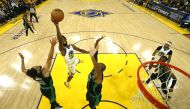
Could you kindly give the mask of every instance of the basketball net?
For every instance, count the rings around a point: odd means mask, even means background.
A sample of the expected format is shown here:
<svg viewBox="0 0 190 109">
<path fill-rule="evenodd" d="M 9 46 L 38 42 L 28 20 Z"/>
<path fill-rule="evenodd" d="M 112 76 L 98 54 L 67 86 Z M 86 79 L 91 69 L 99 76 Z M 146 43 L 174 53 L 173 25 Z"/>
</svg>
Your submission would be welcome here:
<svg viewBox="0 0 190 109">
<path fill-rule="evenodd" d="M 139 89 L 137 95 L 133 97 L 130 101 L 134 109 L 157 109 L 155 108 L 162 109 L 186 109 L 190 108 L 190 104 L 189 100 L 190 98 L 190 89 L 188 85 L 190 84 L 190 73 L 188 73 L 175 66 L 166 63 L 154 61 L 149 61 L 151 62 L 146 62 L 139 66 L 137 73 L 137 78 L 138 78 L 137 82 Z M 167 70 L 160 72 L 160 69 L 156 70 L 153 67 L 150 71 L 147 66 L 150 64 L 158 64 L 165 67 L 169 68 L 169 70 Z M 174 81 L 177 80 L 172 92 L 169 91 L 173 81 Z M 153 80 L 151 77 L 152 73 L 153 75 L 158 74 Z M 147 81 L 149 77 L 150 81 L 147 85 Z M 172 74 L 173 76 L 174 74 L 177 79 L 173 78 Z M 165 94 L 164 91 L 168 91 Z M 162 86 L 166 85 L 166 87 Z"/>
</svg>

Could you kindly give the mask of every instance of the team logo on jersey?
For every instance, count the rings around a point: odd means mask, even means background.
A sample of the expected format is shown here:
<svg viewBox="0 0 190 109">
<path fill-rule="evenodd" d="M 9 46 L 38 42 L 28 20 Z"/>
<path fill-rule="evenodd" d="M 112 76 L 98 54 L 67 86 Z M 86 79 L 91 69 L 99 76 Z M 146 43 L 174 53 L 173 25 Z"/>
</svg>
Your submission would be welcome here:
<svg viewBox="0 0 190 109">
<path fill-rule="evenodd" d="M 89 74 L 88 77 L 88 82 L 93 78 L 94 74 Z"/>
<path fill-rule="evenodd" d="M 34 79 L 40 83 L 40 85 L 46 85 L 46 84 L 42 79 L 42 78 L 35 77 L 37 78 Z"/>
<path fill-rule="evenodd" d="M 74 56 L 74 52 L 73 51 L 69 51 L 69 57 L 71 60 Z"/>
<path fill-rule="evenodd" d="M 80 15 L 80 16 L 92 18 L 97 17 L 104 17 L 105 15 L 114 14 L 110 12 L 105 12 L 101 10 L 89 9 L 85 9 L 87 10 L 84 10 L 73 12 L 70 14 Z"/>
</svg>

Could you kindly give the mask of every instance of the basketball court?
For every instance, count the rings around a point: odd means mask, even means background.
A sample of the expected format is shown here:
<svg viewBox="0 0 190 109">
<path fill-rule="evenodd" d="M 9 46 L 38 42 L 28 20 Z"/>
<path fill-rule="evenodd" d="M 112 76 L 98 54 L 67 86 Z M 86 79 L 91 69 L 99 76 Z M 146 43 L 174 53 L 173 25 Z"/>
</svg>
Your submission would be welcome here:
<svg viewBox="0 0 190 109">
<path fill-rule="evenodd" d="M 103 62 L 108 67 L 104 73 L 104 78 L 102 92 L 102 100 L 97 108 L 98 109 L 156 109 L 156 107 L 144 96 L 139 88 L 138 80 L 142 81 L 147 79 L 150 72 L 147 72 L 145 68 L 141 68 L 140 73 L 141 80 L 139 80 L 137 73 L 139 66 L 143 63 L 151 60 L 152 54 L 157 47 L 164 44 L 167 40 L 173 43 L 172 48 L 173 54 L 170 64 L 181 69 L 189 74 L 190 68 L 189 61 L 190 63 L 190 39 L 172 28 L 157 18 L 154 13 L 148 11 L 132 3 L 125 0 L 49 0 L 36 9 L 39 19 L 39 23 L 33 23 L 37 31 L 37 34 L 32 34 L 29 30 L 29 35 L 27 38 L 23 32 L 23 24 L 21 19 L 3 28 L 8 31 L 1 30 L 0 41 L 0 60 L 1 64 L 0 69 L 0 109 L 50 109 L 50 104 L 48 99 L 41 95 L 39 84 L 22 73 L 20 69 L 20 58 L 18 54 L 20 51 L 24 54 L 26 62 L 26 68 L 36 65 L 44 65 L 46 61 L 50 46 L 49 40 L 56 35 L 56 30 L 53 23 L 51 21 L 50 13 L 55 8 L 59 8 L 64 11 L 65 17 L 59 24 L 62 33 L 67 37 L 68 43 L 74 44 L 78 47 L 86 50 L 90 50 L 90 47 L 94 46 L 95 40 L 103 35 L 106 36 L 100 43 L 99 58 L 100 62 Z M 90 109 L 86 100 L 86 88 L 88 75 L 92 69 L 92 64 L 89 54 L 82 54 L 76 51 L 76 57 L 83 61 L 77 65 L 77 72 L 71 82 L 71 89 L 66 88 L 64 83 L 67 78 L 67 71 L 65 62 L 58 49 L 58 45 L 57 43 L 55 50 L 51 72 L 56 92 L 56 97 L 59 104 L 63 106 L 64 109 Z M 190 81 L 187 75 L 182 74 L 178 71 L 173 71 L 177 78 L 177 83 L 172 93 L 173 97 L 170 102 L 166 102 L 157 82 L 152 82 L 150 87 L 142 83 L 151 93 L 151 95 L 164 105 L 174 109 L 190 109 L 190 100 Z"/>
</svg>

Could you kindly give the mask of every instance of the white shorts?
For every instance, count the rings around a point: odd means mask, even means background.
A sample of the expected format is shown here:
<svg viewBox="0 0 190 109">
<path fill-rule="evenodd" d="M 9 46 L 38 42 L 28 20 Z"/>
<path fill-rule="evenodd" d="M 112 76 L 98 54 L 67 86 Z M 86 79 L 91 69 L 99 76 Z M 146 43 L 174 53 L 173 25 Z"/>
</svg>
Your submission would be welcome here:
<svg viewBox="0 0 190 109">
<path fill-rule="evenodd" d="M 67 66 L 67 67 L 69 75 L 74 75 L 76 72 L 76 66 L 79 62 L 79 59 L 75 57 L 73 58 L 75 58 L 74 61 L 75 62 L 69 63 L 68 61 Z"/>
</svg>

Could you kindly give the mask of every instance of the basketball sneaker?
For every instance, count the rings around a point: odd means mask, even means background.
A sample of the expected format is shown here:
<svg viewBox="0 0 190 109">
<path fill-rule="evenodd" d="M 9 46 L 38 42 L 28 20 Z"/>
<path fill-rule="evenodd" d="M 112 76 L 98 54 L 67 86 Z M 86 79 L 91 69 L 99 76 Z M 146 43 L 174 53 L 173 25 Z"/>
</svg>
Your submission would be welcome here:
<svg viewBox="0 0 190 109">
<path fill-rule="evenodd" d="M 66 87 L 70 89 L 71 88 L 68 82 L 64 82 L 64 84 Z"/>
</svg>

